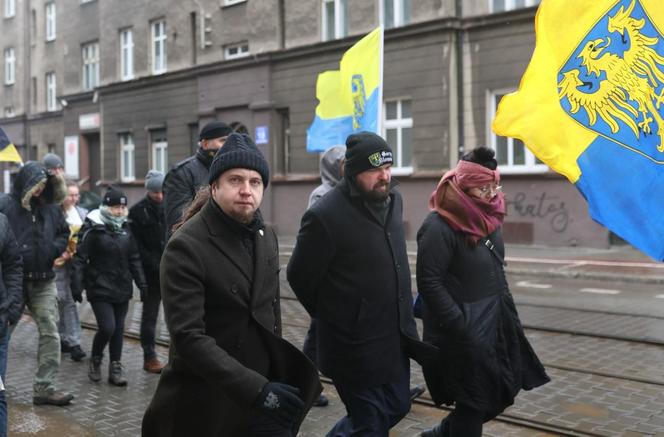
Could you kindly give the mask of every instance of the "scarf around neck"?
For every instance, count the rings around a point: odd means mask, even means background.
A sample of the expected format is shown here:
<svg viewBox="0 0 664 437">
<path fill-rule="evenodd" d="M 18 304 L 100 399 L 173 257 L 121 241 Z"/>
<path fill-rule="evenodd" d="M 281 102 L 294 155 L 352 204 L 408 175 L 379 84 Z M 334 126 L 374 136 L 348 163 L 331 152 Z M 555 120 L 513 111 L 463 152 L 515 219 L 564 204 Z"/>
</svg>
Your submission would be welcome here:
<svg viewBox="0 0 664 437">
<path fill-rule="evenodd" d="M 120 217 L 112 215 L 108 209 L 108 208 L 102 206 L 100 209 L 100 218 L 103 223 L 107 226 L 115 233 L 123 233 L 123 226 L 127 220 L 127 216 L 120 216 Z"/>
<path fill-rule="evenodd" d="M 467 161 L 460 161 L 454 169 L 446 172 L 429 198 L 429 209 L 436 212 L 456 231 L 463 232 L 471 243 L 476 244 L 478 240 L 487 236 L 496 230 L 503 222 L 506 212 L 504 194 L 500 192 L 492 199 L 478 198 L 471 196 L 466 193 L 468 189 L 492 183 L 498 183 L 500 179 L 499 170 L 491 170 L 481 165 Z"/>
</svg>

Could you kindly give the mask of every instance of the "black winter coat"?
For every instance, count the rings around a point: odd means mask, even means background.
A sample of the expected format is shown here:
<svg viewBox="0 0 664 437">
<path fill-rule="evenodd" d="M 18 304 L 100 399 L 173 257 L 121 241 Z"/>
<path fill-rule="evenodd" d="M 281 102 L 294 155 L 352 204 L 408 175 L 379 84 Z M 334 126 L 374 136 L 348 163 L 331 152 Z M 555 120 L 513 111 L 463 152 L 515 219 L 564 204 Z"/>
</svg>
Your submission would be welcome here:
<svg viewBox="0 0 664 437">
<path fill-rule="evenodd" d="M 311 316 L 317 318 L 318 340 L 318 363 L 322 372 L 336 381 L 365 387 L 394 382 L 403 370 L 404 356 L 410 356 L 421 361 L 420 352 L 423 345 L 419 342 L 412 311 L 411 278 L 402 223 L 402 200 L 398 191 L 390 191 L 391 200 L 386 225 L 379 222 L 364 204 L 362 198 L 345 178 L 331 191 L 305 212 L 293 254 L 288 265 L 288 281 L 300 301 Z"/>
<path fill-rule="evenodd" d="M 199 148 L 196 154 L 175 165 L 165 176 L 163 187 L 164 199 L 164 207 L 165 211 L 168 236 L 172 235 L 172 228 L 181 218 L 189 203 L 193 200 L 198 189 L 208 184 L 209 170 L 213 157 L 209 152 Z"/>
<path fill-rule="evenodd" d="M 160 260 L 165 246 L 166 238 L 166 228 L 163 204 L 158 204 L 154 202 L 147 196 L 129 209 L 129 222 L 132 234 L 136 241 L 145 273 L 148 278 L 158 277 Z"/>
<path fill-rule="evenodd" d="M 0 338 L 4 338 L 6 334 L 7 324 L 16 324 L 21 315 L 22 299 L 22 283 L 23 279 L 22 266 L 22 261 L 19 249 L 12 230 L 6 216 L 0 213 Z"/>
<path fill-rule="evenodd" d="M 80 231 L 76 254 L 73 259 L 71 285 L 72 295 L 80 295 L 85 288 L 87 300 L 91 302 L 98 301 L 112 303 L 121 303 L 129 301 L 133 295 L 133 287 L 132 278 L 143 295 L 147 289 L 147 285 L 136 243 L 126 224 L 122 233 L 116 233 L 108 227 L 101 221 L 99 209 L 89 213 Z"/>
<path fill-rule="evenodd" d="M 7 216 L 17 241 L 23 261 L 23 274 L 25 280 L 45 280 L 54 278 L 53 265 L 54 260 L 62 254 L 66 248 L 70 232 L 67 222 L 59 205 L 62 201 L 66 192 L 64 179 L 56 176 L 48 176 L 43 165 L 37 162 L 29 161 L 21 169 L 16 177 L 11 194 L 0 194 L 0 212 Z M 45 189 L 38 198 L 32 197 L 33 192 L 45 182 Z"/>
<path fill-rule="evenodd" d="M 260 390 L 270 380 L 297 386 L 306 408 L 293 426 L 293 436 L 307 412 L 322 389 L 315 366 L 295 347 L 281 338 L 281 319 L 279 285 L 279 260 L 276 233 L 270 228 L 255 230 L 249 236 L 253 242 L 253 258 L 244 243 L 245 238 L 212 200 L 171 237 L 164 253 L 160 269 L 165 320 L 170 334 L 169 362 L 162 372 L 158 386 L 143 419 L 142 437 L 246 437 L 248 423 L 259 414 L 254 404 Z"/>
<path fill-rule="evenodd" d="M 418 291 L 423 299 L 424 340 L 440 347 L 440 357 L 438 363 L 423 368 L 429 390 L 436 404 L 457 402 L 484 412 L 486 421 L 496 416 L 513 403 L 518 392 L 522 389 L 528 390 L 547 383 L 549 379 L 543 367 L 525 336 L 503 271 L 504 247 L 500 228 L 487 237 L 494 245 L 494 253 L 481 241 L 475 246 L 469 246 L 463 233 L 453 231 L 444 219 L 433 211 L 426 219 L 418 233 L 417 277 Z"/>
</svg>

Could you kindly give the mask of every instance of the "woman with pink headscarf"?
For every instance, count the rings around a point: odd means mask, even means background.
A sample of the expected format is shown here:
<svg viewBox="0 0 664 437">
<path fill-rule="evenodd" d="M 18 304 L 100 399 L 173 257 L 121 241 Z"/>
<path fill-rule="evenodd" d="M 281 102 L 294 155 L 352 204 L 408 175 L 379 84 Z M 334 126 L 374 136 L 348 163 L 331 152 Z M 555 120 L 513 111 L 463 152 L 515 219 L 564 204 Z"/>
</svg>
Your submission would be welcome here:
<svg viewBox="0 0 664 437">
<path fill-rule="evenodd" d="M 479 147 L 463 156 L 455 168 L 444 175 L 429 199 L 430 213 L 418 232 L 417 277 L 418 291 L 423 299 L 424 340 L 440 347 L 438 364 L 425 367 L 424 372 L 429 390 L 436 404 L 455 404 L 455 409 L 436 427 L 422 433 L 422 437 L 481 437 L 483 423 L 496 416 L 513 403 L 520 389 L 528 390 L 547 383 L 549 378 L 525 336 L 506 279 L 504 269 L 504 247 L 501 230 L 506 208 L 493 149 Z"/>
</svg>

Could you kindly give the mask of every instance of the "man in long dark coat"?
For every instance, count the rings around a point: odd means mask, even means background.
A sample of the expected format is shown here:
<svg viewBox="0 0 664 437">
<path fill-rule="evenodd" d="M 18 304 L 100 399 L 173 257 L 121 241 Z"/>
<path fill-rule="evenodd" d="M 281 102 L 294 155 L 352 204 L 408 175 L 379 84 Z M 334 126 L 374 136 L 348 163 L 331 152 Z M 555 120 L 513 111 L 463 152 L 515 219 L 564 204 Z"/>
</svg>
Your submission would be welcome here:
<svg viewBox="0 0 664 437">
<path fill-rule="evenodd" d="M 331 378 L 349 414 L 337 423 L 327 436 L 367 435 L 386 437 L 390 429 L 410 411 L 409 372 L 409 355 L 422 358 L 418 352 L 421 348 L 412 312 L 411 277 L 408 263 L 402 218 L 402 199 L 391 183 L 392 150 L 382 138 L 368 131 L 348 136 L 344 179 L 304 214 L 296 245 L 288 267 L 288 279 L 297 297 L 318 325 L 318 363 L 322 372 Z"/>
<path fill-rule="evenodd" d="M 231 134 L 211 165 L 209 200 L 194 199 L 202 208 L 178 229 L 167 244 L 160 267 L 163 304 L 171 341 L 169 361 L 163 371 L 155 394 L 143 420 L 143 437 L 193 436 L 240 437 L 263 436 L 294 437 L 302 420 L 321 390 L 316 368 L 299 350 L 281 338 L 278 243 L 275 232 L 264 224 L 258 208 L 269 179 L 268 164 L 251 139 L 247 135 Z"/>
</svg>

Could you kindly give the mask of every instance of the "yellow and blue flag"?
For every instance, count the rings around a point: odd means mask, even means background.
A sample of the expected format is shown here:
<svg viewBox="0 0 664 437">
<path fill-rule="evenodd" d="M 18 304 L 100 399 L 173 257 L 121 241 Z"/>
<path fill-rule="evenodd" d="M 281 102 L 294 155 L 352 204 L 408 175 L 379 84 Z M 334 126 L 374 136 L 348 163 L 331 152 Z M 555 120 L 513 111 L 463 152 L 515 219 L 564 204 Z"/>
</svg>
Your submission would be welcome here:
<svg viewBox="0 0 664 437">
<path fill-rule="evenodd" d="M 349 49 L 342 57 L 339 70 L 326 71 L 318 75 L 316 87 L 316 96 L 319 101 L 314 120 L 307 131 L 307 152 L 320 152 L 339 145 L 344 145 L 348 135 L 360 131 L 370 131 L 379 134 L 382 104 L 382 72 L 383 30 L 379 27 L 364 37 Z"/>
<path fill-rule="evenodd" d="M 664 204 L 659 189 L 664 187 L 664 48 L 664 9 L 660 0 L 543 0 L 536 15 L 536 48 L 517 92 L 505 96 L 500 102 L 493 125 L 495 134 L 521 139 L 538 158 L 575 184 L 587 201 L 591 217 L 654 259 L 664 260 Z"/>
<path fill-rule="evenodd" d="M 2 128 L 0 128 L 0 162 L 15 162 L 22 163 L 22 160 L 16 148 L 9 139 Z"/>
</svg>

